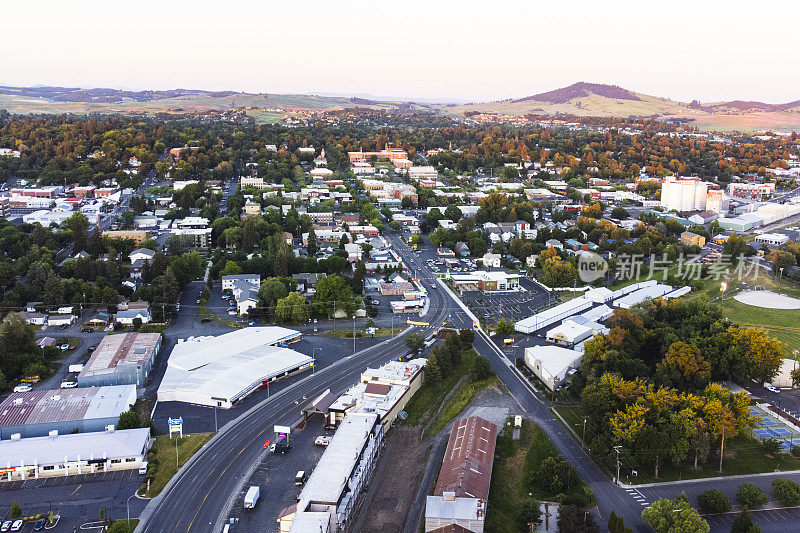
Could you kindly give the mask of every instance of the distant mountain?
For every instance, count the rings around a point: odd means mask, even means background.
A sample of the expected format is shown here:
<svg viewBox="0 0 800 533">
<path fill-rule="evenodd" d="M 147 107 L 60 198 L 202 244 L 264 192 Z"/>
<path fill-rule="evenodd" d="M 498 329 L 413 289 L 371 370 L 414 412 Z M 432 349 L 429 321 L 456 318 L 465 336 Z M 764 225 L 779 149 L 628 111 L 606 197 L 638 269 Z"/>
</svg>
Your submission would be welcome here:
<svg viewBox="0 0 800 533">
<path fill-rule="evenodd" d="M 725 102 L 703 103 L 697 100 L 687 103 L 635 92 L 615 85 L 579 82 L 569 86 L 529 96 L 499 101 L 440 107 L 441 111 L 446 114 L 471 116 L 477 113 L 523 116 L 527 115 L 605 117 L 651 117 L 666 120 L 673 120 L 713 131 L 734 130 L 750 131 L 757 130 L 800 131 L 800 100 L 779 104 L 737 100 Z"/>
<path fill-rule="evenodd" d="M 535 95 L 517 99 L 511 100 L 512 103 L 517 103 L 529 101 L 546 102 L 553 104 L 561 104 L 566 103 L 576 98 L 585 97 L 596 95 L 610 99 L 640 101 L 641 99 L 634 93 L 615 85 L 611 85 L 582 82 L 578 82 L 570 86 Z"/>
</svg>

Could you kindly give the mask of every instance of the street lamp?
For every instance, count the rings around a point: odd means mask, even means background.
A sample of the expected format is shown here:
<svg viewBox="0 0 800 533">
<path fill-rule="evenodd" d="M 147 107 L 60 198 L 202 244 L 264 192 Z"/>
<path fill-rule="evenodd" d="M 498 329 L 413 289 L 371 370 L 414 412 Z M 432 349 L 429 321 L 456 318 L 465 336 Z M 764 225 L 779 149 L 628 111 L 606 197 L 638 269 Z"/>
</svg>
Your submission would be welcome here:
<svg viewBox="0 0 800 533">
<path fill-rule="evenodd" d="M 616 452 L 617 456 L 616 471 L 616 483 L 619 487 L 620 482 L 619 478 L 620 474 L 620 467 L 619 454 L 621 450 L 621 446 L 617 445 L 619 446 L 614 446 L 613 448 Z"/>
<path fill-rule="evenodd" d="M 130 514 L 129 505 L 130 499 L 136 496 L 135 492 L 134 494 L 129 497 L 128 498 L 126 502 L 127 516 L 127 528 L 129 532 L 130 530 Z"/>
<path fill-rule="evenodd" d="M 315 367 L 315 361 L 316 361 L 314 357 L 316 350 L 322 350 L 322 348 L 321 347 L 317 347 L 312 350 L 312 359 L 314 359 L 314 361 L 312 361 L 312 374 L 314 373 Z"/>
<path fill-rule="evenodd" d="M 354 314 L 353 319 L 353 354 L 357 353 L 356 352 L 356 346 L 355 327 L 355 323 L 356 317 Z"/>
</svg>

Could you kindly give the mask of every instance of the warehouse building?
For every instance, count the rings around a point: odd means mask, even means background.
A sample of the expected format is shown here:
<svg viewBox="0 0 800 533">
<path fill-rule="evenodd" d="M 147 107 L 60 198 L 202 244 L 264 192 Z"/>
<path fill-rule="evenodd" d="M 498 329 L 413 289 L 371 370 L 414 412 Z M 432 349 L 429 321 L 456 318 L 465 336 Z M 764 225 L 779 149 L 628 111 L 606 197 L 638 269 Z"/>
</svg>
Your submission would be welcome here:
<svg viewBox="0 0 800 533">
<path fill-rule="evenodd" d="M 334 435 L 311 475 L 300 493 L 297 504 L 285 509 L 279 516 L 280 530 L 295 533 L 326 533 L 344 530 L 359 503 L 358 497 L 372 476 L 383 444 L 384 431 L 375 413 L 353 413 L 347 415 Z"/>
<path fill-rule="evenodd" d="M 8 439 L 15 435 L 19 435 L 23 438 L 46 436 L 54 432 L 64 435 L 73 432 L 94 432 L 103 431 L 109 426 L 116 426 L 120 415 L 136 402 L 136 388 L 133 384 L 112 386 L 49 390 L 39 390 L 21 393 L 12 393 L 0 405 L 0 439 Z"/>
<path fill-rule="evenodd" d="M 452 525 L 455 532 L 458 528 L 475 533 L 483 533 L 489 494 L 496 440 L 498 430 L 497 426 L 480 417 L 474 416 L 456 421 L 453 425 L 433 495 L 427 496 L 425 512 L 425 531 L 428 532 Z"/>
<path fill-rule="evenodd" d="M 563 381 L 571 370 L 579 366 L 583 355 L 580 351 L 554 346 L 534 346 L 525 348 L 524 363 L 551 391 Z"/>
<path fill-rule="evenodd" d="M 374 413 L 379 416 L 379 422 L 387 429 L 391 426 L 398 412 L 402 410 L 424 381 L 424 370 L 427 360 L 422 357 L 405 362 L 391 361 L 376 369 L 366 369 L 361 375 L 360 381 L 330 404 L 327 410 L 326 426 L 336 427 L 343 421 L 347 414 L 359 412 Z"/>
<path fill-rule="evenodd" d="M 173 349 L 168 361 L 166 370 L 158 391 L 158 401 L 176 401 L 223 408 L 229 408 L 246 396 L 270 382 L 293 373 L 312 368 L 313 358 L 288 348 L 288 344 L 301 338 L 300 332 L 280 327 L 248 327 L 215 337 L 191 337 L 178 343 Z"/>
<path fill-rule="evenodd" d="M 131 384 L 143 387 L 162 342 L 161 333 L 127 333 L 105 336 L 85 365 L 83 371 L 77 376 L 78 386 L 85 387 Z"/>
<path fill-rule="evenodd" d="M 117 431 L 111 430 L 100 433 L 84 433 L 5 440 L 0 441 L 0 481 L 13 481 L 44 477 L 65 476 L 122 470 L 139 469 L 152 443 L 149 427 Z"/>
</svg>

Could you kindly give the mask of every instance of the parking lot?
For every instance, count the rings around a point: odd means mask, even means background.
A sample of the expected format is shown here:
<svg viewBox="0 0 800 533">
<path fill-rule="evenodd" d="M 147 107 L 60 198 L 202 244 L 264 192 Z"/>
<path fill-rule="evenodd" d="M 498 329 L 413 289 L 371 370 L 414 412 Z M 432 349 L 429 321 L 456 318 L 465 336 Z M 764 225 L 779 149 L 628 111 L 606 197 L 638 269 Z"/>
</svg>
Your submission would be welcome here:
<svg viewBox="0 0 800 533">
<path fill-rule="evenodd" d="M 461 296 L 462 301 L 480 318 L 491 324 L 498 322 L 501 318 L 506 318 L 514 322 L 533 315 L 543 308 L 552 303 L 552 295 L 526 278 L 520 278 L 520 285 L 524 290 L 517 292 L 495 293 L 476 291 L 464 291 Z"/>
<path fill-rule="evenodd" d="M 762 533 L 775 532 L 783 532 L 791 530 L 790 526 L 787 530 L 787 524 L 800 522 L 800 508 L 790 508 L 788 509 L 769 509 L 755 510 L 751 511 L 753 520 L 757 523 Z M 732 523 L 739 514 L 732 512 L 718 515 L 706 515 L 704 517 L 711 527 L 711 532 L 730 532 Z"/>
<path fill-rule="evenodd" d="M 314 441 L 318 435 L 330 435 L 334 433 L 323 429 L 323 418 L 320 414 L 311 417 L 303 430 L 293 430 L 288 439 L 293 449 L 284 456 L 268 453 L 247 482 L 235 502 L 230 517 L 239 521 L 235 527 L 235 531 L 278 531 L 277 519 L 281 510 L 296 503 L 302 487 L 295 485 L 295 475 L 302 469 L 309 476 L 325 450 L 323 446 L 315 446 Z M 254 485 L 260 486 L 260 497 L 254 509 L 244 509 L 243 500 L 248 488 Z"/>
<path fill-rule="evenodd" d="M 23 516 L 46 514 L 50 511 L 61 516 L 55 531 L 73 531 L 73 527 L 80 531 L 85 522 L 98 519 L 101 507 L 105 509 L 106 516 L 116 520 L 125 518 L 127 514 L 126 500 L 132 496 L 142 483 L 142 476 L 135 470 L 65 476 L 9 482 L 0 482 L 0 519 L 7 520 L 8 512 L 13 501 L 20 503 Z M 148 502 L 135 497 L 129 500 L 131 517 L 137 517 Z M 33 522 L 27 522 L 21 531 L 33 531 Z"/>
</svg>

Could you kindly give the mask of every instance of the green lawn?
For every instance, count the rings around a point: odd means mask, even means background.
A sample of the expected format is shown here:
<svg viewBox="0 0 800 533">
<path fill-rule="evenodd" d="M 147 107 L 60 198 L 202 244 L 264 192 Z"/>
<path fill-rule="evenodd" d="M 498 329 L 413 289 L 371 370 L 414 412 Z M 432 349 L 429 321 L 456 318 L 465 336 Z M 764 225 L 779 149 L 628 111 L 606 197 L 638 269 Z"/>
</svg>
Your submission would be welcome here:
<svg viewBox="0 0 800 533">
<path fill-rule="evenodd" d="M 139 494 L 148 497 L 154 497 L 160 493 L 169 481 L 177 473 L 175 437 L 171 439 L 166 435 L 155 436 L 155 442 L 148 455 L 149 467 L 148 477 L 151 481 L 150 490 L 145 494 L 147 482 L 145 481 L 139 490 Z M 186 435 L 178 439 L 177 453 L 180 466 L 184 464 L 212 437 L 214 433 L 197 433 L 199 434 Z"/>
<path fill-rule="evenodd" d="M 370 334 L 364 333 L 363 329 L 355 331 L 356 338 L 369 337 L 383 337 L 396 335 L 405 329 L 401 327 L 395 327 L 394 329 L 390 328 L 376 328 L 375 334 Z M 336 330 L 330 330 L 323 333 L 324 335 L 339 338 L 353 338 L 353 330 L 341 329 Z"/>
<path fill-rule="evenodd" d="M 726 440 L 722 474 L 718 473 L 719 459 L 717 445 L 712 443 L 712 449 L 705 464 L 701 464 L 698 470 L 693 469 L 692 458 L 687 458 L 681 465 L 675 465 L 666 460 L 660 461 L 659 478 L 654 478 L 654 468 L 650 465 L 642 465 L 633 457 L 626 453 L 621 456 L 621 470 L 620 477 L 623 482 L 637 484 L 714 477 L 751 474 L 800 469 L 800 459 L 783 452 L 775 457 L 765 456 L 761 442 L 749 436 L 741 435 L 733 439 Z M 559 405 L 554 406 L 558 413 L 562 416 L 578 436 L 582 435 L 585 414 L 579 405 Z M 610 431 L 606 437 L 611 439 Z M 638 472 L 634 476 L 633 471 Z"/>
<path fill-rule="evenodd" d="M 594 505 L 594 497 L 586 484 L 581 482 L 564 494 L 551 494 L 534 484 L 534 474 L 541 463 L 549 457 L 554 457 L 562 455 L 546 436 L 543 430 L 528 420 L 523 420 L 519 441 L 513 441 L 513 418 L 508 418 L 498 437 L 492 474 L 485 531 L 527 531 L 520 527 L 517 514 L 521 504 L 531 492 L 533 497 L 541 501 L 575 501 L 587 506 Z"/>
<path fill-rule="evenodd" d="M 495 376 L 479 381 L 473 381 L 469 379 L 462 383 L 459 387 L 448 400 L 446 404 L 432 425 L 428 433 L 432 435 L 438 434 L 448 423 L 459 415 L 472 401 L 477 393 L 482 390 L 499 383 L 499 379 Z"/>
</svg>

